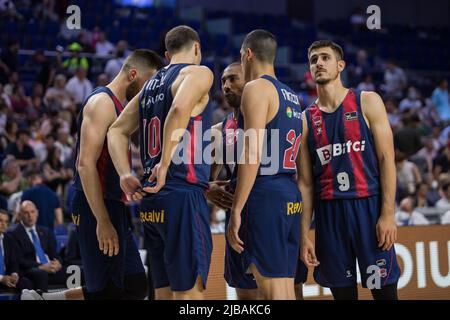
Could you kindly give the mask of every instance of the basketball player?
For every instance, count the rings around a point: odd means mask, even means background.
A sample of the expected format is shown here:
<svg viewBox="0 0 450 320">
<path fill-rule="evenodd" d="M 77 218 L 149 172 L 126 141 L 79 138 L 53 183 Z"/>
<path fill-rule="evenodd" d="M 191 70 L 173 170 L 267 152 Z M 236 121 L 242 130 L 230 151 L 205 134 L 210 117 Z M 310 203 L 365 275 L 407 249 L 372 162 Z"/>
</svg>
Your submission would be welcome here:
<svg viewBox="0 0 450 320">
<path fill-rule="evenodd" d="M 22 299 L 41 300 L 61 300 L 84 299 L 88 300 L 109 299 L 143 299 L 146 295 L 146 277 L 139 253 L 133 238 L 124 203 L 125 198 L 120 188 L 119 177 L 112 163 L 106 141 L 107 130 L 124 108 L 122 102 L 131 100 L 140 90 L 147 79 L 163 66 L 161 58 L 151 50 L 140 49 L 134 51 L 126 60 L 118 75 L 105 87 L 97 87 L 86 100 L 79 113 L 76 170 L 74 181 L 76 190 L 73 203 L 72 218 L 77 227 L 78 235 L 86 286 L 62 292 L 40 294 L 33 290 L 22 293 Z"/>
<path fill-rule="evenodd" d="M 170 30 L 165 36 L 166 57 L 171 63 L 162 69 L 147 82 L 140 94 L 131 101 L 118 119 L 112 126 L 108 134 L 109 147 L 113 161 L 120 175 L 122 189 L 131 197 L 140 200 L 144 193 L 148 193 L 141 201 L 140 214 L 147 238 L 151 244 L 150 252 L 151 270 L 154 281 L 156 299 L 202 299 L 209 270 L 212 248 L 212 241 L 209 223 L 209 212 L 204 193 L 209 181 L 211 157 L 203 159 L 203 151 L 209 138 L 201 134 L 211 129 L 211 104 L 209 98 L 209 91 L 213 82 L 213 74 L 207 67 L 199 66 L 201 59 L 200 41 L 197 32 L 188 26 L 179 26 Z M 141 145 L 141 158 L 144 169 L 143 187 L 137 179 L 131 175 L 126 153 L 128 137 L 138 128 L 140 129 Z"/>
<path fill-rule="evenodd" d="M 394 216 L 396 177 L 392 132 L 388 121 L 384 104 L 376 92 L 361 92 L 343 87 L 340 76 L 345 67 L 342 48 L 333 42 L 320 40 L 313 43 L 308 50 L 310 70 L 317 84 L 318 98 L 315 103 L 308 107 L 303 118 L 303 134 L 301 152 L 301 162 L 302 192 L 304 203 L 302 223 L 302 258 L 307 266 L 315 266 L 314 278 L 321 286 L 330 287 L 335 299 L 357 299 L 356 270 L 356 258 L 361 272 L 362 286 L 371 288 L 374 299 L 397 299 L 397 283 L 400 271 L 397 262 L 394 246 L 397 236 L 396 222 Z M 315 251 L 314 246 L 307 236 L 311 221 L 313 206 L 315 212 L 316 232 Z"/>
<path fill-rule="evenodd" d="M 246 136 L 256 132 L 257 141 L 251 142 L 244 136 L 245 146 L 242 162 L 238 166 L 231 183 L 234 195 L 227 235 L 231 247 L 241 255 L 243 270 L 251 272 L 257 283 L 258 289 L 263 299 L 295 299 L 294 280 L 298 259 L 300 230 L 301 195 L 295 178 L 297 158 L 302 128 L 300 103 L 297 95 L 288 87 L 275 78 L 274 65 L 277 46 L 275 37 L 269 32 L 264 30 L 255 30 L 247 35 L 241 47 L 241 62 L 246 83 L 242 95 L 240 127 L 243 125 Z M 266 164 L 261 162 L 261 154 L 270 154 L 273 162 Z M 262 150 L 273 145 L 277 146 L 269 150 Z M 273 169 L 267 165 L 280 164 Z M 263 135 L 267 143 L 263 147 Z"/>
</svg>

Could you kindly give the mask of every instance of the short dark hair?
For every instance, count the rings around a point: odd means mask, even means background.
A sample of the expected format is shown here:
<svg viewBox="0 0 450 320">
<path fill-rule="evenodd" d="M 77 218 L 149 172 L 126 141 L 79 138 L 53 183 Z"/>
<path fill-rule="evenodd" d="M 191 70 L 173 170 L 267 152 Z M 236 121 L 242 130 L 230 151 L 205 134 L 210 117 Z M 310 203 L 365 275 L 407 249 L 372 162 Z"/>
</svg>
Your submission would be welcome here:
<svg viewBox="0 0 450 320">
<path fill-rule="evenodd" d="M 155 51 L 147 49 L 136 49 L 127 57 L 122 68 L 122 70 L 128 71 L 129 69 L 134 67 L 141 68 L 153 68 L 157 70 L 161 69 L 164 65 L 163 61 L 159 55 Z"/>
<path fill-rule="evenodd" d="M 447 192 L 447 191 L 450 186 L 450 182 L 446 182 L 442 187 L 443 191 Z"/>
<path fill-rule="evenodd" d="M 258 29 L 248 33 L 243 42 L 242 47 L 245 50 L 249 48 L 251 49 L 257 59 L 263 62 L 274 63 L 276 57 L 277 47 L 277 43 L 276 38 L 273 34 L 266 30 Z"/>
<path fill-rule="evenodd" d="M 168 31 L 165 37 L 165 43 L 166 49 L 170 54 L 175 54 L 190 46 L 195 42 L 200 43 L 200 38 L 197 32 L 192 28 L 188 26 L 184 25 L 179 26 L 175 27 Z"/>
<path fill-rule="evenodd" d="M 309 59 L 311 51 L 316 49 L 328 47 L 332 49 L 336 56 L 337 60 L 343 60 L 344 58 L 344 53 L 342 47 L 336 43 L 330 40 L 317 40 L 312 43 L 308 49 L 308 59 Z"/>
<path fill-rule="evenodd" d="M 19 129 L 16 134 L 16 138 L 18 138 L 22 135 L 26 135 L 30 137 L 31 135 L 29 130 L 27 129 Z"/>
<path fill-rule="evenodd" d="M 6 210 L 2 209 L 0 209 L 0 214 L 3 214 L 8 216 L 9 219 L 9 214 Z"/>
</svg>

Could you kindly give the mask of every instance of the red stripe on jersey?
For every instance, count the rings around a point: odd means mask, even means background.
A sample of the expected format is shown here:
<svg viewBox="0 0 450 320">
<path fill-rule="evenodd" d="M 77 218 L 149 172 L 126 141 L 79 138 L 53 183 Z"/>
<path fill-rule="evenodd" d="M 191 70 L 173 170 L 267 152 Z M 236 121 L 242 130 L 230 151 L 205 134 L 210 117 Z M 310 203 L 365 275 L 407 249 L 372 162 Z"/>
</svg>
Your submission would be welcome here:
<svg viewBox="0 0 450 320">
<path fill-rule="evenodd" d="M 357 114 L 357 118 L 353 120 L 346 120 L 345 114 L 351 112 L 358 112 L 358 109 L 354 92 L 351 89 L 343 102 L 344 111 L 342 120 L 344 123 L 345 140 L 354 142 L 361 141 L 361 135 L 359 117 L 364 116 Z M 364 168 L 364 164 L 361 152 L 349 152 L 348 155 L 352 165 L 353 169 L 355 183 L 355 187 L 358 197 L 366 197 L 369 195 L 368 190 L 368 185 L 365 177 Z"/>
<path fill-rule="evenodd" d="M 187 156 L 189 160 L 189 162 L 187 165 L 187 174 L 186 178 L 189 183 L 195 184 L 197 183 L 197 179 L 195 171 L 194 162 L 194 161 L 196 146 L 195 126 L 194 125 L 195 121 L 201 121 L 202 117 L 200 116 L 196 116 L 192 125 L 190 129 L 190 148 L 188 148 L 187 152 Z"/>
<path fill-rule="evenodd" d="M 329 145 L 326 129 L 325 123 L 323 118 L 322 111 L 315 105 L 309 108 L 309 112 L 311 121 L 311 128 L 310 128 L 313 132 L 316 145 L 316 149 Z M 319 179 L 322 186 L 322 189 L 320 195 L 320 199 L 333 199 L 333 175 L 332 170 L 331 161 L 324 165 L 323 173 Z"/>
<path fill-rule="evenodd" d="M 106 194 L 106 181 L 107 169 L 108 161 L 110 158 L 107 147 L 107 142 L 105 138 L 105 142 L 100 156 L 98 160 L 97 161 L 97 170 L 99 175 L 101 188 L 102 188 L 102 193 L 105 198 Z"/>
<path fill-rule="evenodd" d="M 122 104 L 114 94 L 112 94 L 112 99 L 116 108 L 119 112 L 119 114 L 124 110 L 124 106 Z"/>
</svg>

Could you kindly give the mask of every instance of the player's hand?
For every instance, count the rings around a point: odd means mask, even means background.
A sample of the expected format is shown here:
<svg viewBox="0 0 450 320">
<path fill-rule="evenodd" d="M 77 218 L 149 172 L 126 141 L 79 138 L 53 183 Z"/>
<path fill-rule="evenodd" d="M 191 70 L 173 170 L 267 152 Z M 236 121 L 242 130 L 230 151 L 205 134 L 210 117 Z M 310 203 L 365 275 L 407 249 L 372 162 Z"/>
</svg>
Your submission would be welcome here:
<svg viewBox="0 0 450 320">
<path fill-rule="evenodd" d="M 230 245 L 236 252 L 241 253 L 244 251 L 244 246 L 243 248 L 244 243 L 240 238 L 238 233 L 240 228 L 241 222 L 241 216 L 240 212 L 234 211 L 232 211 L 230 216 L 230 220 L 227 229 L 227 238 Z"/>
<path fill-rule="evenodd" d="M 307 267 L 315 267 L 319 265 L 320 263 L 317 259 L 315 252 L 314 244 L 312 242 L 308 237 L 303 237 L 301 243 L 301 255 L 300 257 Z"/>
<path fill-rule="evenodd" d="M 212 203 L 217 206 L 223 209 L 231 209 L 232 204 L 234 195 L 226 191 L 225 191 L 224 187 L 229 184 L 229 181 L 213 181 L 215 182 L 210 182 L 209 186 L 209 190 L 206 194 L 206 198 Z"/>
<path fill-rule="evenodd" d="M 397 239 L 397 226 L 394 215 L 386 215 L 382 214 L 380 217 L 376 226 L 376 229 L 378 241 L 378 247 L 385 251 L 390 250 L 396 241 Z"/>
<path fill-rule="evenodd" d="M 144 187 L 143 190 L 148 193 L 157 193 L 165 184 L 168 167 L 162 166 L 160 162 L 152 169 L 152 173 L 148 180 L 149 182 L 153 182 L 156 178 L 156 185 L 152 187 Z"/>
<path fill-rule="evenodd" d="M 19 277 L 17 273 L 12 273 L 11 276 L 11 280 L 14 286 L 15 287 L 19 280 Z"/>
<path fill-rule="evenodd" d="M 146 193 L 142 192 L 142 187 L 140 182 L 138 178 L 137 178 L 131 174 L 127 174 L 120 177 L 120 186 L 123 191 L 126 195 L 129 200 L 138 201 L 142 199 L 145 195 L 145 194 Z"/>
<path fill-rule="evenodd" d="M 97 227 L 96 231 L 99 244 L 99 249 L 106 255 L 110 257 L 119 253 L 119 244 L 117 232 L 111 222 L 108 220 L 104 222 L 97 222 Z"/>
</svg>

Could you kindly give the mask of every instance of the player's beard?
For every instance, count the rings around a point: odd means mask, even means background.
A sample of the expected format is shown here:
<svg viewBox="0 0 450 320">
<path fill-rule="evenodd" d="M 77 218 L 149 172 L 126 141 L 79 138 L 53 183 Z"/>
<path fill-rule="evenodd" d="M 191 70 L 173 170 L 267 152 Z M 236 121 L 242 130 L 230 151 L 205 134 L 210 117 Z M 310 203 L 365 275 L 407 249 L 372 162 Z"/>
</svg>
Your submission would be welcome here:
<svg viewBox="0 0 450 320">
<path fill-rule="evenodd" d="M 225 99 L 228 105 L 233 108 L 235 109 L 240 107 L 240 103 L 241 97 L 233 93 L 234 94 L 230 94 L 227 96 L 225 96 Z"/>
<path fill-rule="evenodd" d="M 131 101 L 136 94 L 138 94 L 140 90 L 137 80 L 134 80 L 127 86 L 126 91 L 126 97 L 127 101 Z"/>
<path fill-rule="evenodd" d="M 328 78 L 315 79 L 316 84 L 321 85 L 325 85 L 337 79 L 339 75 L 339 72 L 336 68 L 336 72 L 333 76 L 333 74 Z"/>
</svg>

